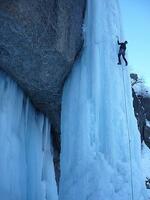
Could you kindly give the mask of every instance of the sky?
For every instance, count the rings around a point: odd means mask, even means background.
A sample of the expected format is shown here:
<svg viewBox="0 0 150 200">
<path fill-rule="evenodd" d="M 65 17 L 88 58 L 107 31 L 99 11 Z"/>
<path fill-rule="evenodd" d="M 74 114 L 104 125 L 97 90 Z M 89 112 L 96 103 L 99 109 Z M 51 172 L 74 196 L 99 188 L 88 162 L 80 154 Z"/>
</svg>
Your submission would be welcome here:
<svg viewBox="0 0 150 200">
<path fill-rule="evenodd" d="M 120 0 L 120 4 L 122 16 L 122 23 L 124 35 L 123 39 L 128 41 L 127 52 L 127 53 L 129 64 L 131 71 L 137 73 L 141 77 L 144 79 L 146 85 L 150 86 L 150 0 Z"/>
</svg>

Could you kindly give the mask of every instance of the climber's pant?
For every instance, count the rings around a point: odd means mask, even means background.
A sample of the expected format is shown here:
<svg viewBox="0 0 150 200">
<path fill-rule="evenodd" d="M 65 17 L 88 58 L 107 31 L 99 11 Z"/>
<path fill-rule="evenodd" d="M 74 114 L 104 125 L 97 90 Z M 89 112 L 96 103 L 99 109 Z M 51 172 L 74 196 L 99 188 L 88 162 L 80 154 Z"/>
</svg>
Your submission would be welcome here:
<svg viewBox="0 0 150 200">
<path fill-rule="evenodd" d="M 125 50 L 124 49 L 120 49 L 118 55 L 118 63 L 121 64 L 121 56 L 122 56 L 127 66 L 128 64 L 128 63 L 125 57 Z"/>
</svg>

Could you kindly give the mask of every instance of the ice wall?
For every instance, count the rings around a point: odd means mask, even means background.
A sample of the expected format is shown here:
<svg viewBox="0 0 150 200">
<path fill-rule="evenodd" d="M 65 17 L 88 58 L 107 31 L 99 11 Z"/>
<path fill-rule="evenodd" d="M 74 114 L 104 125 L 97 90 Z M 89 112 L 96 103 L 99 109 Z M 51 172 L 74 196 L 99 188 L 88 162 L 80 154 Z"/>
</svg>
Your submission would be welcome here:
<svg viewBox="0 0 150 200">
<path fill-rule="evenodd" d="M 146 181 L 148 177 L 149 180 L 150 176 L 150 150 L 146 145 L 143 141 L 142 148 L 142 170 L 144 177 L 145 182 Z M 148 197 L 147 199 L 150 199 L 150 189 L 147 189 Z"/>
<path fill-rule="evenodd" d="M 57 200 L 57 193 L 54 173 L 54 169 L 52 159 L 52 153 L 50 137 L 50 126 L 47 119 L 43 115 L 36 112 L 27 98 L 23 94 L 14 82 L 0 72 L 0 199 L 5 200 Z"/>
<path fill-rule="evenodd" d="M 128 67 L 117 65 L 117 56 L 118 48 L 116 34 L 121 38 L 121 27 L 118 0 L 88 0 L 86 16 L 84 28 L 85 38 L 85 42 L 83 54 L 79 60 L 75 65 L 70 76 L 65 85 L 62 103 L 62 109 L 61 158 L 60 200 L 140 200 L 144 199 L 144 182 L 141 175 L 141 165 L 140 140 L 135 118 L 133 112 L 130 81 Z"/>
</svg>

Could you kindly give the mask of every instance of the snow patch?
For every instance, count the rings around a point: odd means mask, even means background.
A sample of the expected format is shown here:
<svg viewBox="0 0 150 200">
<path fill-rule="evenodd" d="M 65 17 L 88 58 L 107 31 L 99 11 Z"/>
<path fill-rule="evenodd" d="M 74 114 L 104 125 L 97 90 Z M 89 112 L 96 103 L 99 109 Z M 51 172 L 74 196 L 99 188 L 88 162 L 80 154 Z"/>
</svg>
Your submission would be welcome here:
<svg viewBox="0 0 150 200">
<path fill-rule="evenodd" d="M 149 127 L 150 127 L 150 121 L 146 120 L 146 126 Z"/>
</svg>

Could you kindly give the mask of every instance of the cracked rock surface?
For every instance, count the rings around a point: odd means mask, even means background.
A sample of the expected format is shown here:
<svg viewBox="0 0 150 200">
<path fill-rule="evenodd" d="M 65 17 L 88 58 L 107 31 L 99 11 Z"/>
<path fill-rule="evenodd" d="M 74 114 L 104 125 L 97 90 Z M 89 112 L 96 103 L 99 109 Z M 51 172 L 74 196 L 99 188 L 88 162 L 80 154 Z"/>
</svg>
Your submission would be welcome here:
<svg viewBox="0 0 150 200">
<path fill-rule="evenodd" d="M 21 87 L 30 98 L 35 107 L 49 117 L 56 130 L 59 130 L 60 122 L 60 113 L 62 89 L 65 79 L 70 71 L 76 57 L 82 47 L 83 42 L 82 33 L 82 29 L 85 7 L 85 0 L 10 0 L 0 0 L 0 68 L 9 74 Z"/>
</svg>

